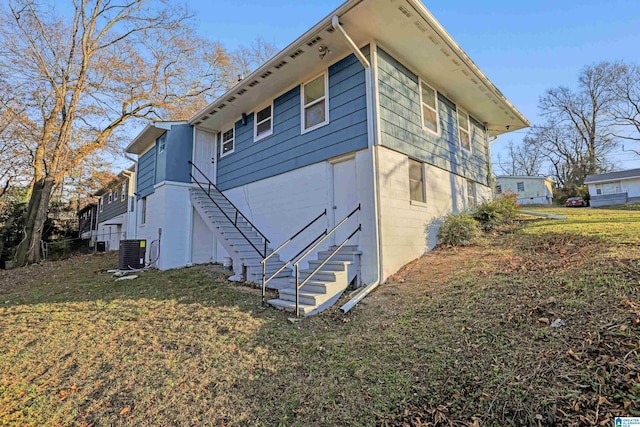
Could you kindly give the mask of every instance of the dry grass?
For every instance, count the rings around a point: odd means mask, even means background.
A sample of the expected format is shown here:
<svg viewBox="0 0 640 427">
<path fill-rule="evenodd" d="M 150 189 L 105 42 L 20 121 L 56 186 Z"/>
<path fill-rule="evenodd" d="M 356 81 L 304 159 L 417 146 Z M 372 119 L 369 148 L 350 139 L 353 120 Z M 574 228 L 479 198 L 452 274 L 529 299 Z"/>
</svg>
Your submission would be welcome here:
<svg viewBox="0 0 640 427">
<path fill-rule="evenodd" d="M 639 415 L 640 275 L 640 212 L 587 209 L 558 210 L 571 216 L 567 222 L 530 219 L 512 233 L 491 235 L 483 244 L 458 250 L 437 250 L 411 263 L 346 316 L 333 311 L 292 324 L 287 314 L 260 307 L 259 290 L 229 286 L 222 271 L 208 266 L 165 272 L 150 272 L 133 281 L 115 282 L 105 270 L 115 264 L 115 256 L 90 256 L 0 273 L 0 424 L 13 425 L 375 425 L 597 425 L 618 414 Z M 556 317 L 565 320 L 566 327 L 549 327 Z"/>
</svg>

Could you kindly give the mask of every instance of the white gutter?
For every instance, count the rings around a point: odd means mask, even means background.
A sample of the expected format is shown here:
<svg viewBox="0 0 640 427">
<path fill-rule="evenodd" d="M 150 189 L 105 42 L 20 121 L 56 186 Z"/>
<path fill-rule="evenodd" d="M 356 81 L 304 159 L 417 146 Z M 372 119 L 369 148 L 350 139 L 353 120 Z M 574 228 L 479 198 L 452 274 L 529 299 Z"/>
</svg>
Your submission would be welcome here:
<svg viewBox="0 0 640 427">
<path fill-rule="evenodd" d="M 376 249 L 377 265 L 377 277 L 375 280 L 360 291 L 350 300 L 339 309 L 344 313 L 347 313 L 359 302 L 380 284 L 382 276 L 382 251 L 380 227 L 381 221 L 379 208 L 380 192 L 378 184 L 378 163 L 377 148 L 378 137 L 377 120 L 378 114 L 377 107 L 378 103 L 377 98 L 376 71 L 348 35 L 339 22 L 337 14 L 332 20 L 332 24 L 335 29 L 341 32 L 354 53 L 365 67 L 365 75 L 368 89 L 367 93 L 368 129 L 369 135 L 368 142 L 372 157 L 372 168 L 374 196 L 373 204 L 374 220 L 375 225 L 374 230 Z M 370 43 L 370 55 L 375 68 L 377 65 L 377 48 L 374 43 Z"/>
</svg>

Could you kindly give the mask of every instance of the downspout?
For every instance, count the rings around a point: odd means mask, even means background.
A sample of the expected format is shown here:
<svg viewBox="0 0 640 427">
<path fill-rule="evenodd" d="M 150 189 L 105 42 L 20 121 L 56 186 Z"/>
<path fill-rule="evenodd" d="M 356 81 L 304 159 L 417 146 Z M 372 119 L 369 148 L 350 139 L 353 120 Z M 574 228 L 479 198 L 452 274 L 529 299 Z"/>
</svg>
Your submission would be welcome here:
<svg viewBox="0 0 640 427">
<path fill-rule="evenodd" d="M 334 15 L 332 19 L 332 25 L 335 30 L 342 34 L 346 42 L 354 54 L 364 67 L 366 80 L 368 84 L 367 109 L 370 112 L 368 116 L 369 128 L 368 130 L 369 134 L 368 142 L 372 157 L 372 167 L 374 198 L 373 202 L 374 220 L 374 231 L 376 248 L 377 266 L 377 278 L 371 283 L 356 294 L 353 298 L 340 308 L 343 313 L 347 313 L 360 301 L 380 284 L 382 277 L 382 247 L 380 241 L 380 222 L 379 202 L 380 198 L 378 182 L 377 132 L 377 102 L 374 78 L 375 77 L 369 61 L 353 41 L 341 25 L 338 16 Z M 374 49 L 374 45 L 370 43 L 370 55 L 373 60 L 375 54 Z"/>
<path fill-rule="evenodd" d="M 135 218 L 134 225 L 135 225 L 134 230 L 135 236 L 134 234 L 134 239 L 137 239 L 138 225 L 138 217 L 137 206 L 136 193 L 135 191 L 131 194 L 133 194 L 134 202 L 134 220 Z M 135 166 L 135 171 L 136 179 L 137 181 L 138 165 L 138 158 L 133 158 L 129 157 L 129 153 L 125 152 L 124 154 L 125 158 L 126 158 L 134 162 Z M 138 189 L 137 188 L 137 182 L 134 182 L 134 190 Z"/>
</svg>

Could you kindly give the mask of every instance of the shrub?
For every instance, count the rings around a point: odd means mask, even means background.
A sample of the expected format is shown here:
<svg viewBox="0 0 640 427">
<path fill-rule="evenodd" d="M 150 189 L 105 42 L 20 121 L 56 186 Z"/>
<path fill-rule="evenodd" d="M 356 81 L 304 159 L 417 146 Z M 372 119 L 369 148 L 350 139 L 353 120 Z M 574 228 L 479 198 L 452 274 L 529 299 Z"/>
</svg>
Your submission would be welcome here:
<svg viewBox="0 0 640 427">
<path fill-rule="evenodd" d="M 476 208 L 473 213 L 473 218 L 479 222 L 481 227 L 486 231 L 490 231 L 499 226 L 506 225 L 512 223 L 519 213 L 519 208 L 516 202 L 516 194 L 503 194 L 491 201 L 483 203 Z"/>
<path fill-rule="evenodd" d="M 457 214 L 451 214 L 447 215 L 441 227 L 438 232 L 438 243 L 441 245 L 456 246 L 469 246 L 479 236 L 480 232 L 478 223 L 469 213 L 459 213 Z"/>
</svg>

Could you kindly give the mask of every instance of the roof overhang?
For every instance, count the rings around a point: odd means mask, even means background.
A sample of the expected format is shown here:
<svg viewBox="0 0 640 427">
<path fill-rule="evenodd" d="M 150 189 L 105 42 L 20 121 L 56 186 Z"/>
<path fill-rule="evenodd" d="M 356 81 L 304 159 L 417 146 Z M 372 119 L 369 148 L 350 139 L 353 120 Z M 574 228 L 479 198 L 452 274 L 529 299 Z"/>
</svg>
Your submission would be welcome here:
<svg viewBox="0 0 640 427">
<path fill-rule="evenodd" d="M 333 29 L 332 18 L 338 16 L 343 27 L 359 47 L 374 41 L 383 49 L 396 56 L 409 68 L 487 127 L 491 136 L 529 127 L 530 123 L 505 97 L 453 39 L 419 0 L 349 0 L 217 100 L 195 115 L 188 123 L 204 128 L 218 131 L 241 118 L 243 113 L 248 114 L 263 103 L 284 93 L 299 84 L 301 79 L 310 78 L 323 70 L 330 64 L 351 53 L 342 35 Z M 331 53 L 322 59 L 317 51 L 319 46 L 326 46 Z"/>
<path fill-rule="evenodd" d="M 539 176 L 516 176 L 500 175 L 495 177 L 497 178 L 495 179 L 529 179 L 540 180 L 549 181 L 553 182 L 553 179 L 551 177 Z"/>
<path fill-rule="evenodd" d="M 154 141 L 174 125 L 187 124 L 187 121 L 159 121 L 157 122 L 153 122 L 145 126 L 145 127 L 132 141 L 125 149 L 125 152 L 138 155 L 143 153 Z"/>
<path fill-rule="evenodd" d="M 640 179 L 640 174 L 635 176 L 620 177 L 614 178 L 601 179 L 593 180 L 588 180 L 590 181 L 585 180 L 584 184 L 597 184 L 614 182 L 619 181 L 629 180 Z"/>
</svg>

